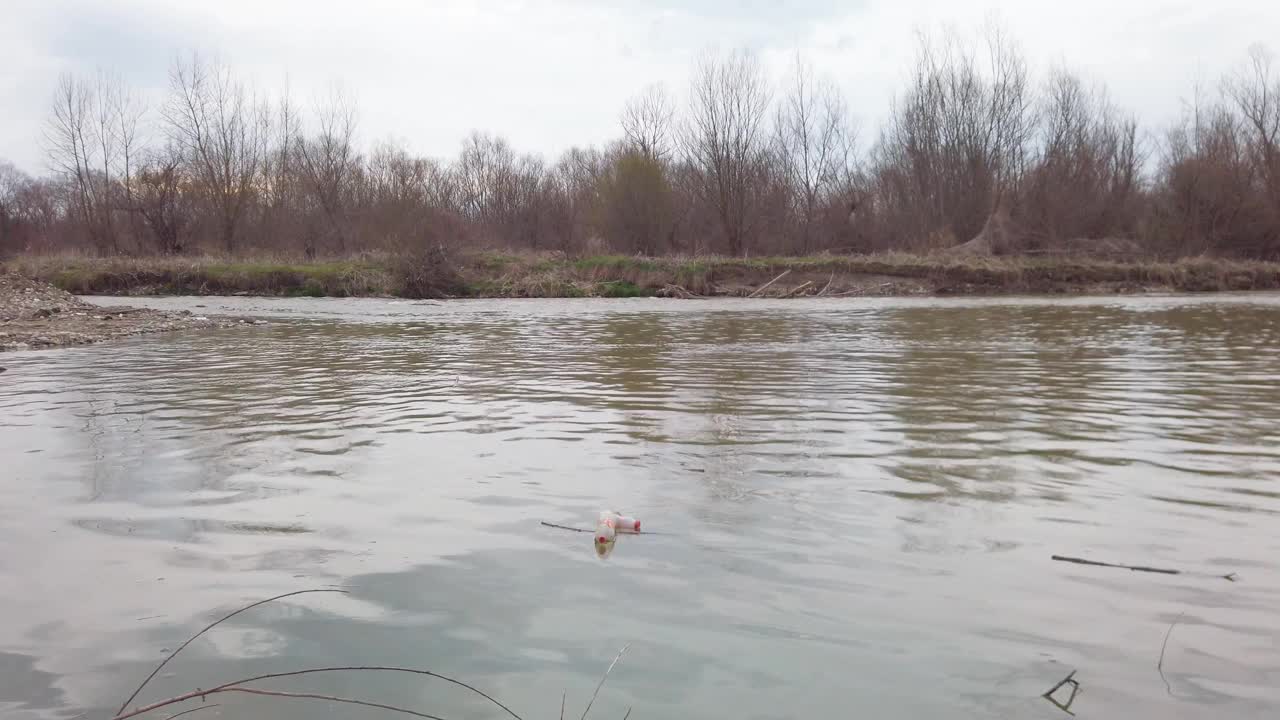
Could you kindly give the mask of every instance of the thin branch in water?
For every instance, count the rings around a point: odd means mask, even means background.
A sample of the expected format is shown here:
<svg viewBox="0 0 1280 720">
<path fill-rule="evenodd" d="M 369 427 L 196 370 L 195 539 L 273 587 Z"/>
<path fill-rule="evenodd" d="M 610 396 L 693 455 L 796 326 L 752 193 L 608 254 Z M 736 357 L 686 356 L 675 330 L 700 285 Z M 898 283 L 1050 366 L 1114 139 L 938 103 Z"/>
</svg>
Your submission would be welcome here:
<svg viewBox="0 0 1280 720">
<path fill-rule="evenodd" d="M 586 720 L 589 711 L 595 700 L 610 674 L 623 655 L 629 650 L 630 643 L 624 645 L 607 669 L 592 696 L 582 716 L 581 720 Z"/>
<path fill-rule="evenodd" d="M 124 713 L 128 706 L 160 671 L 164 667 L 195 640 L 223 622 L 241 613 L 267 603 L 298 595 L 313 593 L 337 593 L 346 594 L 345 590 L 329 589 L 310 589 L 283 594 L 252 603 L 236 610 L 211 623 L 185 641 L 172 653 L 158 664 L 152 671 L 122 704 L 117 711 L 117 716 Z"/>
<path fill-rule="evenodd" d="M 398 666 L 333 666 L 267 674 L 239 680 L 219 686 L 219 688 L 229 688 L 263 680 L 284 678 L 318 673 L 339 672 L 392 672 L 427 676 L 445 681 L 463 688 L 491 702 L 516 720 L 524 719 L 497 699 L 473 686 L 461 681 L 432 671 Z"/>
<path fill-rule="evenodd" d="M 338 703 L 356 705 L 391 711 L 422 718 L 429 720 L 446 720 L 441 717 L 397 706 L 336 696 L 307 693 L 298 693 L 237 687 L 226 687 L 216 692 L 232 692 L 263 696 L 296 699 L 315 699 Z"/>
<path fill-rule="evenodd" d="M 216 703 L 203 705 L 193 708 L 168 716 L 165 720 L 174 720 L 179 717 L 204 710 L 220 707 L 220 704 Z"/>
<path fill-rule="evenodd" d="M 1073 670 L 1065 677 L 1041 696 L 1066 713 L 1073 716 L 1075 715 L 1070 708 L 1080 689 L 1079 681 L 1073 680 L 1077 670 Z M 1065 703 L 1061 703 L 1054 697 L 1054 693 L 1063 686 L 1068 684 L 1072 686 L 1071 694 Z"/>
<path fill-rule="evenodd" d="M 558 529 L 580 533 L 587 533 L 594 532 L 594 530 L 578 528 L 540 521 L 541 525 L 549 528 Z M 649 535 L 673 536 L 674 533 L 646 530 L 641 531 L 620 533 L 630 536 Z M 693 468 L 692 472 L 705 472 L 702 470 Z"/>
<path fill-rule="evenodd" d="M 593 531 L 591 530 L 572 527 L 541 521 L 541 525 L 552 528 L 565 530 L 582 533 L 588 533 Z"/>
<path fill-rule="evenodd" d="M 1183 610 L 1170 625 L 1164 637 L 1157 665 L 1157 670 L 1165 684 L 1167 692 L 1171 697 L 1173 696 L 1170 684 L 1164 674 L 1162 668 L 1168 641 L 1174 628 L 1186 613 Z"/>
<path fill-rule="evenodd" d="M 567 696 L 567 690 L 562 692 L 562 702 L 560 714 L 560 720 L 564 720 L 565 707 Z"/>
<path fill-rule="evenodd" d="M 1159 568 L 1147 566 L 1138 566 L 1105 562 L 1065 556 L 1053 555 L 1051 560 L 1084 565 L 1123 569 L 1140 572 L 1174 575 L 1183 575 L 1209 577 L 1235 582 L 1237 577 L 1236 573 L 1228 573 L 1223 575 L 1189 572 L 1175 569 Z"/>
<path fill-rule="evenodd" d="M 630 715 L 632 711 L 632 707 L 628 707 L 628 708 L 624 716 L 623 720 L 629 720 Z"/>
</svg>

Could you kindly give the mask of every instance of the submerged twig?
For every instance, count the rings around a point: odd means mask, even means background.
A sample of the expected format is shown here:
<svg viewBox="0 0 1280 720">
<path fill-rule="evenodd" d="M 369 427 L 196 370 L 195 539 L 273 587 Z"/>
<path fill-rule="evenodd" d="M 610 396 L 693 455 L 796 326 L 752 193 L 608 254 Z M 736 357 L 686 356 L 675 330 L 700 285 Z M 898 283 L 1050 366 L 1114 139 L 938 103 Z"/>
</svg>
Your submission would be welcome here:
<svg viewBox="0 0 1280 720">
<path fill-rule="evenodd" d="M 176 713 L 167 717 L 166 720 L 174 720 L 179 717 L 204 710 L 220 707 L 220 704 L 216 703 L 203 705 Z"/>
<path fill-rule="evenodd" d="M 1123 569 L 1140 572 L 1174 575 L 1191 575 L 1223 579 L 1232 582 L 1236 582 L 1237 574 L 1233 572 L 1222 575 L 1218 575 L 1210 573 L 1200 573 L 1184 571 L 1176 569 L 1159 568 L 1146 566 L 1138 566 L 1090 560 L 1081 558 L 1053 555 L 1051 559 L 1057 561 L 1078 564 Z"/>
<path fill-rule="evenodd" d="M 317 593 L 337 593 L 346 594 L 346 590 L 328 589 L 309 589 L 282 594 L 246 605 L 224 616 L 205 627 L 182 643 L 174 652 L 162 660 L 122 704 L 117 711 L 117 716 L 125 712 L 127 707 L 159 672 L 185 648 L 198 638 L 223 622 L 241 613 L 267 603 L 302 594 Z"/>
<path fill-rule="evenodd" d="M 497 699 L 471 685 L 451 677 L 427 670 L 396 666 L 333 666 L 266 674 L 235 681 L 226 686 L 240 686 L 251 682 L 320 673 L 339 672 L 359 672 L 363 671 L 400 673 L 426 676 L 442 680 L 470 691 L 500 708 L 516 720 L 524 719 Z"/>
<path fill-rule="evenodd" d="M 586 720 L 589 711 L 599 693 L 613 669 L 630 647 L 629 643 L 624 645 L 607 669 L 592 696 L 582 716 L 581 720 Z"/>
<path fill-rule="evenodd" d="M 1163 662 L 1169 638 L 1174 628 L 1186 613 L 1183 610 L 1170 625 L 1164 637 L 1157 665 L 1157 670 L 1166 686 L 1167 693 L 1172 696 L 1171 686 L 1168 681 L 1163 672 Z"/>
<path fill-rule="evenodd" d="M 565 530 L 582 533 L 594 532 L 592 530 L 572 527 L 541 521 L 541 525 L 552 528 Z"/>
<path fill-rule="evenodd" d="M 1074 679 L 1077 670 L 1072 670 L 1064 679 L 1060 681 L 1041 696 L 1069 715 L 1075 716 L 1070 708 L 1080 689 L 1079 682 Z M 1061 703 L 1054 697 L 1054 693 L 1063 686 L 1068 684 L 1072 685 L 1072 692 L 1065 703 Z"/>
<path fill-rule="evenodd" d="M 338 703 L 362 706 L 385 710 L 432 720 L 446 720 L 441 717 L 397 706 L 336 696 L 308 693 L 295 693 L 279 691 L 237 687 L 229 687 L 218 690 L 218 692 L 232 692 L 263 696 L 297 699 L 315 699 Z"/>
<path fill-rule="evenodd" d="M 288 693 L 265 689 L 244 687 L 246 683 L 317 673 L 347 671 L 376 671 L 405 673 L 428 676 L 447 681 L 471 691 L 502 709 L 516 720 L 524 720 L 518 714 L 491 696 L 468 684 L 432 671 L 394 666 L 346 666 L 315 668 L 285 672 L 266 674 L 237 680 L 206 689 L 198 689 L 144 706 L 116 716 L 110 720 L 126 720 L 162 708 L 197 698 L 230 692 L 286 697 L 326 699 L 344 703 L 362 705 L 395 711 L 435 720 L 442 720 L 434 716 L 405 708 L 383 705 L 345 698 L 336 698 L 308 694 Z"/>
</svg>

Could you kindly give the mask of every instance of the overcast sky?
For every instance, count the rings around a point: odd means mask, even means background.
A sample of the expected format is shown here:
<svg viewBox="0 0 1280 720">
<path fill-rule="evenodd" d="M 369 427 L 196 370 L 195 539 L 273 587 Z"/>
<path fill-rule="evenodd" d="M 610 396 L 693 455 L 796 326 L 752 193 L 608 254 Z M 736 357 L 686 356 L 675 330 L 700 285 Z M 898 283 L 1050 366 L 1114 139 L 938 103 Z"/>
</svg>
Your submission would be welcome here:
<svg viewBox="0 0 1280 720">
<path fill-rule="evenodd" d="M 473 128 L 502 134 L 520 149 L 552 156 L 571 146 L 605 142 L 618 134 L 617 115 L 625 100 L 649 82 L 664 82 L 681 97 L 694 58 L 706 49 L 753 48 L 777 79 L 798 50 L 841 87 L 861 125 L 864 146 L 905 78 L 917 30 L 953 26 L 971 32 L 994 14 L 1021 44 L 1035 71 L 1063 63 L 1107 84 L 1114 100 L 1156 129 L 1172 121 L 1197 82 L 1214 87 L 1220 74 L 1237 66 L 1253 43 L 1280 44 L 1280 2 L 1265 0 L 1029 0 L 1015 2 L 947 0 L 309 0 L 0 0 L 0 155 L 33 172 L 44 171 L 40 132 L 55 81 L 61 72 L 92 74 L 98 67 L 117 71 L 155 105 L 161 99 L 172 57 L 193 50 L 218 55 L 262 89 L 289 85 L 295 100 L 308 103 L 336 83 L 358 98 L 362 143 L 396 138 L 418 153 L 449 157 Z"/>
</svg>

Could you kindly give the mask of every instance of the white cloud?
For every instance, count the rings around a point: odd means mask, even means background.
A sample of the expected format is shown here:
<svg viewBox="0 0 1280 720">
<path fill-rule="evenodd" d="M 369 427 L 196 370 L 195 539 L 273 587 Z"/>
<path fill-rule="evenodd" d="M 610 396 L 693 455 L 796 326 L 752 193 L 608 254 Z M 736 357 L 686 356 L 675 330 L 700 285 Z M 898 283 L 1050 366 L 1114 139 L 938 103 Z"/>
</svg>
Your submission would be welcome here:
<svg viewBox="0 0 1280 720">
<path fill-rule="evenodd" d="M 1198 78 L 1211 83 L 1280 23 L 1280 3 L 1233 0 L 1210 3 L 1182 0 L 1038 2 L 946 2 L 942 0 L 870 0 L 860 3 L 809 0 L 793 4 L 768 0 L 657 2 L 586 1 L 228 0 L 219 3 L 175 4 L 158 0 L 120 0 L 106 5 L 92 0 L 18 0 L 0 25 L 0 154 L 35 172 L 43 167 L 38 137 L 47 102 L 59 71 L 90 72 L 99 67 L 114 69 L 158 103 L 173 55 L 194 49 L 219 54 L 262 88 L 278 89 L 287 77 L 296 99 L 305 103 L 336 82 L 358 97 L 364 141 L 398 137 L 420 152 L 451 156 L 472 129 L 500 132 L 521 148 L 553 155 L 574 144 L 601 143 L 616 135 L 616 115 L 624 100 L 647 83 L 661 80 L 679 91 L 695 55 L 706 47 L 750 46 L 760 51 L 768 67 L 779 72 L 797 49 L 836 80 L 867 127 L 877 124 L 906 74 L 917 29 L 948 25 L 969 31 L 994 12 L 1023 47 L 1036 69 L 1062 61 L 1109 85 L 1114 99 L 1157 127 L 1170 121 Z"/>
</svg>

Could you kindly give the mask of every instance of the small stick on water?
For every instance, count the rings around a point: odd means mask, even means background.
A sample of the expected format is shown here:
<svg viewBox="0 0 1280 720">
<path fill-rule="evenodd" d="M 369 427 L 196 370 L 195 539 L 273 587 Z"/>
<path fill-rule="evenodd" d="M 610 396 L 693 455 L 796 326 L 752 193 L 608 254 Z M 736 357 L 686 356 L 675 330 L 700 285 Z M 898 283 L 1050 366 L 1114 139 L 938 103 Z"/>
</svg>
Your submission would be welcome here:
<svg viewBox="0 0 1280 720">
<path fill-rule="evenodd" d="M 573 527 L 551 523 L 544 521 L 540 521 L 541 525 L 549 528 L 558 529 L 580 533 L 590 533 L 595 531 L 593 530 Z M 670 535 L 670 533 L 651 531 L 639 531 L 635 532 L 620 532 L 621 535 Z"/>
<path fill-rule="evenodd" d="M 115 714 L 118 716 L 125 712 L 128 706 L 141 692 L 152 679 L 173 659 L 195 640 L 223 622 L 241 613 L 267 603 L 298 595 L 314 593 L 335 593 L 346 594 L 346 590 L 328 589 L 309 589 L 282 594 L 246 605 L 224 616 L 208 625 L 185 641 L 172 653 L 162 660 L 122 704 Z"/>
<path fill-rule="evenodd" d="M 629 706 L 624 716 L 623 720 L 629 720 L 629 717 L 633 709 Z"/>
<path fill-rule="evenodd" d="M 562 702 L 560 714 L 560 720 L 564 720 L 565 705 L 567 697 L 567 690 L 562 692 Z"/>
<path fill-rule="evenodd" d="M 749 295 L 748 294 L 748 299 L 757 297 L 763 292 L 779 280 L 791 273 L 791 269 L 787 269 L 782 273 Z"/>
<path fill-rule="evenodd" d="M 599 693 L 613 669 L 629 648 L 631 644 L 627 643 L 620 651 L 609 666 L 603 676 L 591 698 L 582 716 L 581 720 L 586 720 L 589 711 Z"/>
<path fill-rule="evenodd" d="M 1129 565 L 1097 561 L 1072 557 L 1054 555 L 1050 558 L 1055 561 L 1094 566 L 1124 569 L 1140 572 L 1175 575 L 1203 576 L 1235 582 L 1237 577 L 1236 573 L 1228 573 L 1224 575 L 1219 575 L 1208 573 L 1196 573 L 1173 569 Z"/>
<path fill-rule="evenodd" d="M 572 527 L 541 521 L 541 525 L 552 528 L 582 533 L 588 533 L 593 530 Z"/>
<path fill-rule="evenodd" d="M 1164 675 L 1162 667 L 1168 641 L 1171 634 L 1174 628 L 1186 613 L 1183 610 L 1170 625 L 1163 640 L 1161 649 L 1157 665 L 1157 669 L 1166 686 L 1167 692 L 1172 698 L 1172 693 L 1171 686 Z"/>
</svg>

